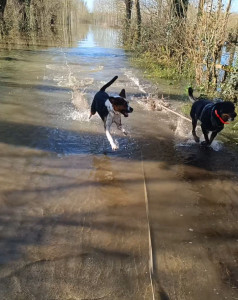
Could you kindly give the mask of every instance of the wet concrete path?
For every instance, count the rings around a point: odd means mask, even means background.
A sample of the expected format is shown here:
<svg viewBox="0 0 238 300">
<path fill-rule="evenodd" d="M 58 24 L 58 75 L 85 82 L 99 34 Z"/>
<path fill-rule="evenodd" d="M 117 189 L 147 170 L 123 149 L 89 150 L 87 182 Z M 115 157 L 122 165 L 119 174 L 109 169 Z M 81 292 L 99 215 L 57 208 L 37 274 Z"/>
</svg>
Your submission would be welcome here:
<svg viewBox="0 0 238 300">
<path fill-rule="evenodd" d="M 3 151 L 1 146 L 1 250 L 0 291 L 1 299 L 151 299 L 151 291 L 148 264 L 148 227 L 144 206 L 144 194 L 140 166 L 134 162 L 127 164 L 125 160 L 117 159 L 112 160 L 106 156 L 91 157 L 84 155 L 60 158 L 45 156 L 37 157 L 37 151 L 29 151 L 27 160 L 21 154 L 21 148 L 17 152 L 8 148 Z M 7 150 L 7 157 L 11 157 L 11 164 L 5 163 Z"/>
</svg>

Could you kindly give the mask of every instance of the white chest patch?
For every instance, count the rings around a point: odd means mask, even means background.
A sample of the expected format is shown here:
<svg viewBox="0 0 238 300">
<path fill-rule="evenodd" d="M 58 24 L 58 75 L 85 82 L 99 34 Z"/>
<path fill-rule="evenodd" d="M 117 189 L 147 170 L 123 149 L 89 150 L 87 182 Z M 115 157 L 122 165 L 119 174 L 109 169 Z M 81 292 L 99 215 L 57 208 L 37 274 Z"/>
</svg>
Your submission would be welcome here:
<svg viewBox="0 0 238 300">
<path fill-rule="evenodd" d="M 107 108 L 109 112 L 114 112 L 114 110 L 112 104 L 109 100 L 106 100 L 105 105 Z"/>
</svg>

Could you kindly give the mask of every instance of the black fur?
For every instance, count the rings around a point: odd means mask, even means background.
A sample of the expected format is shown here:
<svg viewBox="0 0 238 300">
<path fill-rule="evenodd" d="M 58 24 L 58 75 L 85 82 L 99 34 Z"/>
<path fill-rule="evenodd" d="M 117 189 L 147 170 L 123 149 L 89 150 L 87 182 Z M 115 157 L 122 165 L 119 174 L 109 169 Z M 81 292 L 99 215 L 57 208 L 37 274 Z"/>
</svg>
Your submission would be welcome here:
<svg viewBox="0 0 238 300">
<path fill-rule="evenodd" d="M 103 122 L 109 113 L 107 107 L 105 106 L 105 102 L 109 99 L 109 95 L 105 92 L 106 88 L 108 88 L 118 77 L 119 76 L 115 76 L 115 77 L 101 88 L 99 92 L 98 91 L 94 97 L 91 107 L 91 115 L 94 115 L 97 111 Z"/>
</svg>

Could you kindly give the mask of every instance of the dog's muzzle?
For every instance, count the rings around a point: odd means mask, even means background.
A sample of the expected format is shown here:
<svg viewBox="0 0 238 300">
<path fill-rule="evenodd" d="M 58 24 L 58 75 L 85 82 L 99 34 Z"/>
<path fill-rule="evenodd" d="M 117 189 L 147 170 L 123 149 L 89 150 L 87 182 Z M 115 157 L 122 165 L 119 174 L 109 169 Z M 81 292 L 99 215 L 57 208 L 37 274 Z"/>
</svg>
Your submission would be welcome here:
<svg viewBox="0 0 238 300">
<path fill-rule="evenodd" d="M 132 113 L 133 112 L 133 108 L 129 107 L 128 107 L 127 111 L 122 111 L 121 113 L 125 116 L 123 117 L 128 117 L 128 113 Z"/>
<path fill-rule="evenodd" d="M 131 107 L 129 107 L 128 110 L 129 113 L 132 113 L 133 112 L 133 108 Z"/>
</svg>

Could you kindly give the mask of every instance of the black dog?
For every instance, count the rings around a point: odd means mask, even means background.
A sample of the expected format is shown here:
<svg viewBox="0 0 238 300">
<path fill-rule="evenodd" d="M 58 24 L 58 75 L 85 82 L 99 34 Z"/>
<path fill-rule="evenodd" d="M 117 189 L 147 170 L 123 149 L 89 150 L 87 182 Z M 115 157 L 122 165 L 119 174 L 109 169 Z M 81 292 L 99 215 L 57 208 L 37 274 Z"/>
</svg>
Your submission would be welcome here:
<svg viewBox="0 0 238 300">
<path fill-rule="evenodd" d="M 218 133 L 224 128 L 224 124 L 228 124 L 227 121 L 233 121 L 236 116 L 235 107 L 233 103 L 229 101 L 215 103 L 208 100 L 201 99 L 201 100 L 193 98 L 193 89 L 190 87 L 188 90 L 189 98 L 193 103 L 190 113 L 192 120 L 192 132 L 194 139 L 198 144 L 199 138 L 196 133 L 197 120 L 201 120 L 201 126 L 203 134 L 204 134 L 205 140 L 202 144 L 207 146 L 210 145 Z M 208 132 L 212 132 L 210 138 L 208 136 Z"/>
<path fill-rule="evenodd" d="M 106 135 L 110 143 L 113 150 L 119 149 L 114 141 L 110 133 L 110 128 L 113 122 L 116 124 L 118 129 L 121 130 L 126 136 L 127 132 L 123 128 L 121 122 L 121 113 L 124 117 L 128 117 L 128 113 L 132 113 L 134 109 L 130 107 L 125 99 L 126 97 L 125 89 L 122 89 L 119 96 L 115 97 L 109 96 L 105 91 L 119 76 L 115 76 L 114 78 L 101 88 L 99 92 L 97 92 L 93 100 L 91 107 L 91 113 L 89 118 L 97 112 L 103 121 L 106 132 Z"/>
</svg>

